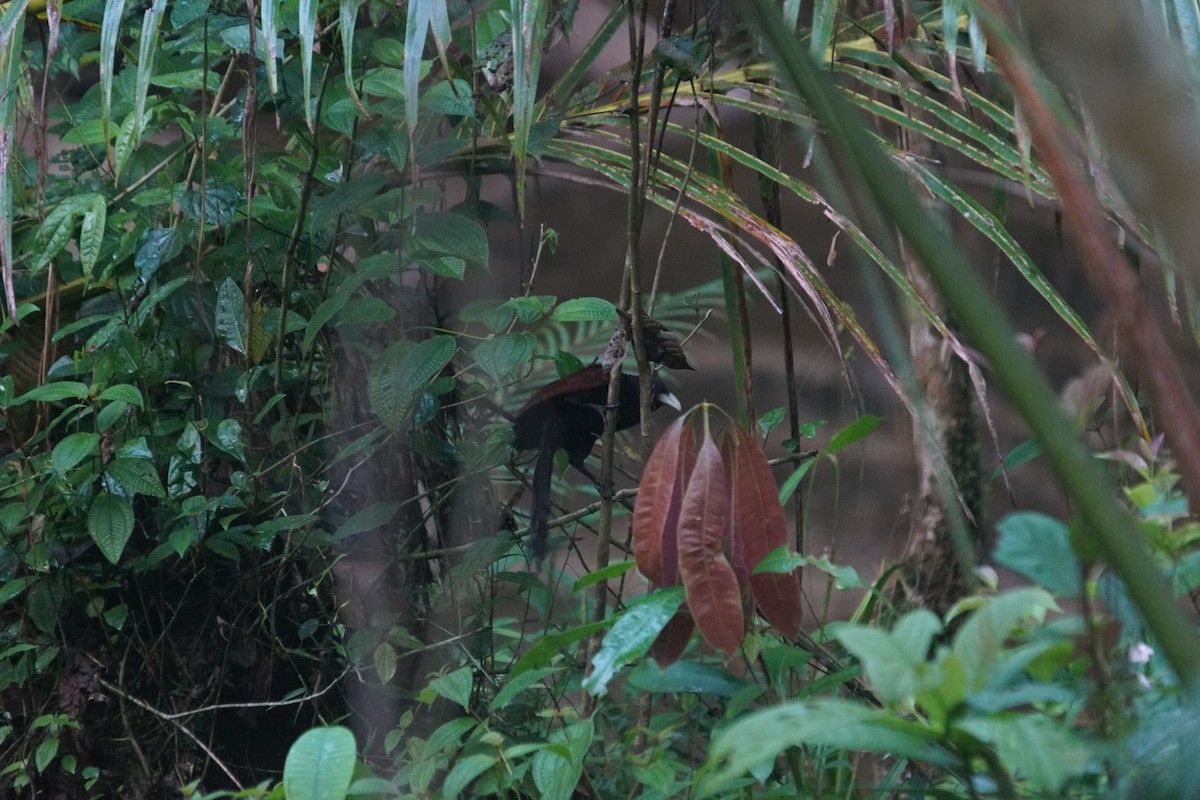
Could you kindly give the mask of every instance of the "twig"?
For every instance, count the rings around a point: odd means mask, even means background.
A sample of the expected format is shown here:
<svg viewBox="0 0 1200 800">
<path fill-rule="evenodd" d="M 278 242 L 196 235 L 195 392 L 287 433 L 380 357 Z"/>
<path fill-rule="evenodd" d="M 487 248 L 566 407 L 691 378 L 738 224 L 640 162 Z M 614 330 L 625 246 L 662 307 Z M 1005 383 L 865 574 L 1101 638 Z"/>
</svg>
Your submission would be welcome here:
<svg viewBox="0 0 1200 800">
<path fill-rule="evenodd" d="M 188 737 L 220 768 L 239 790 L 244 790 L 244 787 L 233 773 L 216 755 L 211 749 L 192 732 L 178 720 L 154 707 L 101 677 L 96 676 L 97 682 L 103 687 L 155 716 L 172 724 Z"/>
</svg>

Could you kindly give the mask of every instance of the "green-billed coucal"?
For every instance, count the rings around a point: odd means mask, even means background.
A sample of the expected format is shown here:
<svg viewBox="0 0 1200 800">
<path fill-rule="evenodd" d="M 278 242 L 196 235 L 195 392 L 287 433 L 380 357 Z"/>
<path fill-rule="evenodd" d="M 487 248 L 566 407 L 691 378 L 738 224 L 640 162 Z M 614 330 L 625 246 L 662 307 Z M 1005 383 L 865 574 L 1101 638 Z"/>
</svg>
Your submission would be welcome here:
<svg viewBox="0 0 1200 800">
<path fill-rule="evenodd" d="M 595 480 L 584 462 L 604 429 L 604 414 L 608 395 L 609 375 L 598 363 L 542 387 L 519 412 L 515 420 L 515 448 L 521 450 L 538 449 L 538 455 L 534 473 L 529 545 L 533 559 L 539 562 L 544 555 L 548 537 L 547 525 L 550 509 L 550 489 L 555 451 L 566 450 L 569 463 L 591 479 Z M 624 430 L 640 422 L 640 381 L 638 376 L 623 372 L 616 411 L 616 430 Z M 679 401 L 657 376 L 653 379 L 652 410 L 667 405 L 680 410 Z"/>
</svg>

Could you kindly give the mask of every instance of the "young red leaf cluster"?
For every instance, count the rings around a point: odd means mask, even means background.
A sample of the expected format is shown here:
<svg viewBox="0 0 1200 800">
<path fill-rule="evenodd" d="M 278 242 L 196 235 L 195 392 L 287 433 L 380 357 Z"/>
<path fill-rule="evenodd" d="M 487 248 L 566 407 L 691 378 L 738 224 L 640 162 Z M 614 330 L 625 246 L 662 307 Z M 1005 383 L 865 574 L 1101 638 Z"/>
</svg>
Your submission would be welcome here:
<svg viewBox="0 0 1200 800">
<path fill-rule="evenodd" d="M 639 569 L 655 587 L 683 584 L 687 601 L 653 645 L 651 653 L 663 668 L 678 659 L 695 629 L 710 644 L 731 658 L 744 639 L 746 620 L 754 606 L 781 635 L 795 636 L 800 630 L 801 601 L 797 574 L 752 573 L 766 554 L 786 544 L 786 524 L 769 464 L 753 436 L 732 423 L 721 432 L 719 447 L 710 433 L 709 405 L 701 405 L 676 421 L 664 434 L 646 463 L 633 516 L 634 553 Z"/>
</svg>

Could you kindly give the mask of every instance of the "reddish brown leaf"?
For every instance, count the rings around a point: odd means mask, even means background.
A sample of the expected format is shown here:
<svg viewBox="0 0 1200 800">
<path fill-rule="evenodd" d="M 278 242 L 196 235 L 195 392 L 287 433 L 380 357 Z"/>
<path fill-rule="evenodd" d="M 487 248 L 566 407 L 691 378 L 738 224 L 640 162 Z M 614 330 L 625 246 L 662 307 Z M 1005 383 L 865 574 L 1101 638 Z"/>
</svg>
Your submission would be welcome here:
<svg viewBox="0 0 1200 800">
<path fill-rule="evenodd" d="M 733 564 L 739 579 L 748 580 L 755 601 L 762 615 L 778 632 L 792 637 L 799 633 L 802 614 L 800 586 L 796 573 L 783 574 L 771 573 L 753 574 L 753 570 L 767 554 L 787 543 L 787 527 L 769 464 L 753 436 L 739 427 L 731 426 L 723 450 L 731 472 L 730 547 Z"/>
<path fill-rule="evenodd" d="M 678 581 L 676 535 L 685 482 L 695 458 L 691 453 L 693 436 L 690 426 L 685 425 L 687 415 L 676 420 L 661 437 L 645 466 L 632 519 L 634 555 L 639 569 L 654 586 L 675 585 Z"/>
<path fill-rule="evenodd" d="M 745 632 L 740 591 L 737 578 L 725 554 L 725 542 L 730 499 L 725 467 L 719 450 L 706 433 L 682 501 L 678 534 L 679 568 L 688 604 L 700 632 L 708 643 L 732 657 L 742 642 Z"/>
<path fill-rule="evenodd" d="M 694 622 L 685 605 L 672 618 L 663 629 L 651 647 L 650 652 L 660 669 L 665 669 L 681 657 L 695 628 Z"/>
</svg>

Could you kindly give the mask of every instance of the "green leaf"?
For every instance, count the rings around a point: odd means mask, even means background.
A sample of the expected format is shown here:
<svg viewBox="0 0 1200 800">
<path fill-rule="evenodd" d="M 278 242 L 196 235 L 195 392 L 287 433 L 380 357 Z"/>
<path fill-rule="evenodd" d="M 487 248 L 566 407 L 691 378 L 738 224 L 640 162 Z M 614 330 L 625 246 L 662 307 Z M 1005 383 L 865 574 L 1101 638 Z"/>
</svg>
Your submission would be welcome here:
<svg viewBox="0 0 1200 800">
<path fill-rule="evenodd" d="M 804 745 L 837 749 L 886 753 L 894 757 L 905 757 L 947 767 L 956 764 L 955 756 L 937 747 L 937 733 L 888 711 L 845 700 L 826 699 L 809 702 L 785 703 L 742 717 L 715 736 L 710 750 L 709 767 L 713 770 L 702 784 L 701 797 L 710 796 L 734 782 L 743 775 L 763 765 L 772 763 L 779 754 L 792 747 Z"/>
<path fill-rule="evenodd" d="M 662 670 L 654 659 L 646 659 L 629 671 L 627 679 L 630 687 L 643 692 L 679 694 L 684 693 L 696 693 L 728 698 L 735 696 L 749 685 L 726 671 L 709 665 L 690 661 L 676 661 Z"/>
<path fill-rule="evenodd" d="M 966 691 L 978 691 L 984 686 L 992 669 L 1004 652 L 1004 644 L 1011 636 L 1015 627 L 1023 620 L 1030 618 L 1037 620 L 1043 619 L 1047 611 L 1058 609 L 1053 597 L 1041 588 L 1025 588 L 1014 590 L 992 598 L 972 612 L 956 633 L 951 649 L 962 665 Z"/>
<path fill-rule="evenodd" d="M 432 679 L 429 683 L 429 687 L 440 696 L 449 700 L 469 711 L 472 691 L 474 680 L 472 667 L 463 667 L 452 672 Z"/>
<path fill-rule="evenodd" d="M 515 297 L 505 302 L 504 306 L 512 308 L 515 312 L 519 321 L 526 324 L 530 324 L 538 321 L 547 316 L 556 301 L 556 297 L 547 295 L 533 295 L 524 297 Z"/>
<path fill-rule="evenodd" d="M 459 313 L 460 318 L 465 322 L 482 322 L 492 333 L 497 333 L 508 327 L 516 317 L 515 310 L 506 303 L 500 303 L 490 300 L 475 300 L 469 302 L 462 307 Z"/>
<path fill-rule="evenodd" d="M 339 800 L 345 798 L 354 772 L 356 759 L 354 736 L 349 729 L 339 726 L 313 728 L 301 735 L 290 748 L 285 761 L 283 780 L 285 796 L 290 800 Z"/>
<path fill-rule="evenodd" d="M 88 396 L 89 390 L 87 385 L 77 381 L 60 381 L 44 384 L 29 391 L 14 400 L 8 405 L 13 406 L 21 405 L 26 402 L 54 402 L 69 399 L 82 399 Z"/>
<path fill-rule="evenodd" d="M 73 198 L 61 203 L 47 214 L 42 225 L 42 231 L 43 243 L 40 249 L 37 262 L 38 268 L 44 267 L 60 252 L 67 246 L 74 230 L 74 224 L 77 207 Z"/>
<path fill-rule="evenodd" d="M 568 376 L 585 368 L 585 364 L 580 359 L 572 353 L 565 351 L 560 351 L 554 355 L 553 359 L 557 373 L 560 378 Z"/>
<path fill-rule="evenodd" d="M 529 670 L 545 667 L 562 649 L 606 628 L 613 623 L 612 618 L 582 625 L 557 633 L 543 636 L 518 659 L 509 672 L 510 680 Z"/>
<path fill-rule="evenodd" d="M 246 354 L 246 321 L 244 296 L 239 286 L 230 278 L 226 278 L 218 290 L 215 314 L 216 333 L 220 339 L 232 349 L 241 354 Z"/>
<path fill-rule="evenodd" d="M 244 464 L 247 460 L 242 438 L 242 427 L 236 419 L 226 417 L 218 424 L 216 432 L 217 442 L 221 448 Z"/>
<path fill-rule="evenodd" d="M 607 566 L 588 573 L 580 577 L 571 588 L 572 593 L 578 593 L 602 581 L 619 577 L 629 571 L 636 564 L 634 560 L 630 559 L 611 563 Z"/>
<path fill-rule="evenodd" d="M 535 111 L 538 80 L 540 75 L 543 47 L 547 33 L 548 0 L 509 0 L 510 17 L 513 25 L 513 81 L 511 99 L 513 133 L 512 150 L 516 163 L 516 184 L 519 217 L 525 217 L 525 184 L 526 158 L 529 151 L 531 130 L 537 116 Z"/>
<path fill-rule="evenodd" d="M 1057 796 L 1072 778 L 1085 774 L 1088 766 L 1098 755 L 1077 732 L 1044 715 L 1023 715 L 1008 717 L 993 715 L 985 718 L 971 718 L 959 723 L 959 727 L 979 739 L 995 746 L 1001 762 L 1010 771 L 1021 775 L 1034 791 L 1040 790 L 1050 796 Z"/>
<path fill-rule="evenodd" d="M 582 775 L 585 757 L 594 737 L 593 717 L 588 717 L 565 727 L 554 731 L 550 738 L 550 745 L 538 751 L 532 758 L 531 769 L 539 800 L 569 800 L 573 797 Z M 566 758 L 563 753 L 559 744 L 566 744 Z"/>
<path fill-rule="evenodd" d="M 0 606 L 21 594 L 24 590 L 27 584 L 27 577 L 18 577 L 0 584 Z"/>
<path fill-rule="evenodd" d="M 388 178 L 380 172 L 368 172 L 357 175 L 347 183 L 339 186 L 327 194 L 316 198 L 312 203 L 310 220 L 313 232 L 319 232 L 334 225 L 342 214 L 352 213 L 377 197 L 383 191 Z"/>
<path fill-rule="evenodd" d="M 394 430 L 400 429 L 410 416 L 419 398 L 429 384 L 453 357 L 457 344 L 454 336 L 440 335 L 418 343 L 403 340 L 392 344 L 382 353 L 371 371 L 368 381 L 368 392 L 373 410 L 384 424 Z"/>
<path fill-rule="evenodd" d="M 194 21 L 199 20 L 207 14 L 211 0 L 176 0 L 172 5 L 170 21 L 173 28 L 179 29 Z"/>
<path fill-rule="evenodd" d="M 37 580 L 30 589 L 28 600 L 28 610 L 30 618 L 38 629 L 45 633 L 53 634 L 57 629 L 59 611 L 63 603 L 65 593 L 61 585 L 51 579 Z"/>
<path fill-rule="evenodd" d="M 1066 525 L 1048 516 L 1033 512 L 1020 512 L 1008 515 L 996 525 L 1000 535 L 993 557 L 999 563 L 1039 584 L 1058 596 L 1069 599 L 1078 598 L 1082 587 L 1082 570 L 1070 542 L 1070 532 Z"/>
<path fill-rule="evenodd" d="M 831 455 L 838 452 L 848 446 L 861 440 L 877 427 L 883 421 L 879 416 L 865 415 L 833 435 L 823 452 L 824 455 Z"/>
<path fill-rule="evenodd" d="M 452 82 L 448 81 L 439 82 L 428 88 L 420 98 L 420 105 L 423 111 L 454 116 L 475 117 L 475 107 L 472 88 L 469 83 L 461 79 L 456 79 Z"/>
<path fill-rule="evenodd" d="M 140 409 L 144 409 L 144 400 L 142 394 L 138 388 L 130 384 L 115 384 L 105 389 L 97 398 L 101 401 L 114 401 L 119 400 L 134 405 Z"/>
<path fill-rule="evenodd" d="M 54 759 L 57 754 L 59 747 L 59 739 L 55 737 L 42 742 L 35 752 L 35 767 L 39 773 L 43 773 Z"/>
<path fill-rule="evenodd" d="M 1042 452 L 1041 444 L 1036 440 L 1026 440 L 1013 448 L 1004 458 L 1002 466 L 998 466 L 993 474 L 993 479 L 1000 476 L 1004 470 L 1012 470 L 1041 456 Z"/>
<path fill-rule="evenodd" d="M 563 322 L 598 321 L 609 321 L 617 319 L 616 307 L 609 301 L 595 297 L 581 297 L 564 301 L 555 308 L 552 314 L 552 319 Z"/>
<path fill-rule="evenodd" d="M 68 435 L 55 446 L 51 454 L 51 466 L 58 474 L 63 474 L 97 451 L 100 438 L 99 434 L 87 432 L 81 432 Z"/>
<path fill-rule="evenodd" d="M 106 404 L 96 415 L 96 428 L 101 431 L 106 431 L 112 428 L 124 415 L 130 406 L 127 402 L 120 400 L 116 400 Z"/>
<path fill-rule="evenodd" d="M 445 213 L 419 212 L 414 217 L 410 245 L 412 257 L 418 259 L 427 257 L 446 256 L 456 257 L 486 269 L 489 265 L 489 252 L 486 232 L 474 221 L 457 213 Z"/>
<path fill-rule="evenodd" d="M 593 671 L 583 680 L 582 687 L 594 695 L 604 695 L 608 684 L 620 668 L 645 655 L 662 630 L 675 614 L 684 601 L 684 589 L 679 585 L 658 590 L 620 614 L 604 639 L 602 646 L 593 659 Z"/>
<path fill-rule="evenodd" d="M 399 511 L 401 505 L 401 501 L 382 501 L 370 505 L 358 511 L 339 526 L 334 534 L 334 540 L 341 540 L 368 531 L 373 530 L 391 521 Z"/>
<path fill-rule="evenodd" d="M 547 667 L 529 670 L 515 677 L 510 676 L 489 703 L 488 707 L 489 713 L 493 713 L 500 709 L 504 708 L 519 694 L 549 677 L 561 672 L 561 668 Z"/>
<path fill-rule="evenodd" d="M 142 458 L 118 457 L 108 464 L 104 474 L 128 494 L 139 494 L 160 498 L 167 497 L 152 460 Z"/>
<path fill-rule="evenodd" d="M 206 226 L 227 227 L 235 222 L 237 209 L 241 196 L 241 189 L 231 184 L 208 184 L 203 191 L 191 190 L 183 192 L 179 200 L 181 210 L 187 218 L 198 222 L 202 220 Z"/>
<path fill-rule="evenodd" d="M 495 336 L 478 344 L 472 351 L 472 356 L 481 368 L 498 383 L 513 372 L 517 367 L 531 359 L 536 345 L 536 339 L 532 334 L 524 332 Z"/>
<path fill-rule="evenodd" d="M 442 790 L 442 796 L 448 798 L 457 798 L 464 792 L 473 780 L 497 763 L 499 757 L 488 754 L 476 754 L 463 757 L 457 760 L 443 781 Z"/>
<path fill-rule="evenodd" d="M 851 589 L 862 589 L 867 587 L 853 567 L 848 565 L 844 566 L 832 564 L 827 555 L 823 555 L 818 558 L 807 557 L 807 563 L 834 577 L 836 588 L 840 590 Z"/>
<path fill-rule="evenodd" d="M 838 627 L 835 635 L 852 654 L 859 659 L 872 686 L 884 703 L 909 703 L 917 694 L 938 687 L 943 681 L 941 672 L 926 665 L 926 657 L 933 638 L 942 628 L 941 621 L 930 611 L 922 609 L 907 614 L 898 621 L 893 631 L 889 632 L 868 626 L 846 625 Z"/>
<path fill-rule="evenodd" d="M 143 282 L 148 282 L 161 266 L 175 257 L 182 251 L 183 237 L 175 228 L 152 228 L 144 232 L 134 259 L 134 266 Z"/>
<path fill-rule="evenodd" d="M 132 506 L 127 499 L 103 491 L 93 500 L 88 516 L 88 532 L 106 558 L 113 564 L 117 563 L 133 531 L 134 517 Z"/>
<path fill-rule="evenodd" d="M 111 111 L 113 78 L 116 59 L 117 40 L 120 34 L 122 17 L 124 16 L 125 0 L 105 0 L 101 28 L 99 48 L 99 72 L 101 95 L 101 124 L 107 136 Z"/>
<path fill-rule="evenodd" d="M 395 648 L 389 642 L 381 642 L 375 649 L 373 655 L 373 666 L 381 683 L 386 684 L 392 680 L 396 672 L 398 660 Z"/>
<path fill-rule="evenodd" d="M 120 631 L 123 627 L 128 617 L 128 605 L 123 602 L 117 605 L 105 610 L 102 616 L 106 623 L 115 630 Z"/>
</svg>

